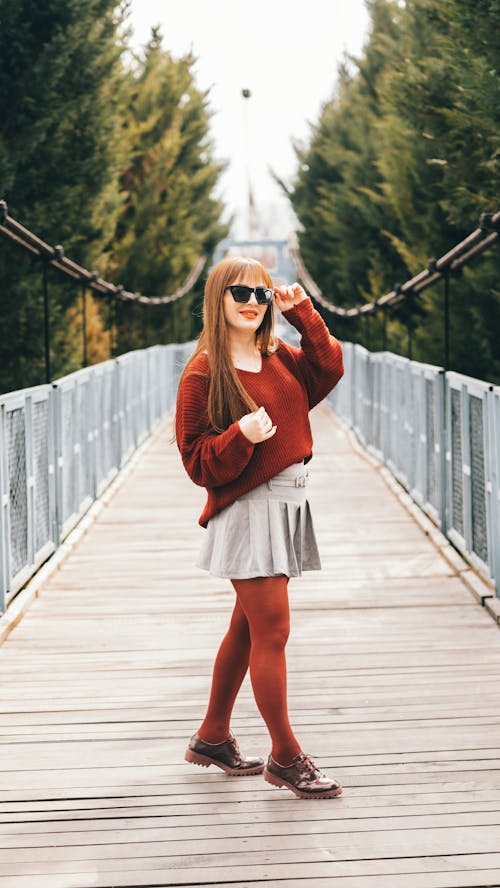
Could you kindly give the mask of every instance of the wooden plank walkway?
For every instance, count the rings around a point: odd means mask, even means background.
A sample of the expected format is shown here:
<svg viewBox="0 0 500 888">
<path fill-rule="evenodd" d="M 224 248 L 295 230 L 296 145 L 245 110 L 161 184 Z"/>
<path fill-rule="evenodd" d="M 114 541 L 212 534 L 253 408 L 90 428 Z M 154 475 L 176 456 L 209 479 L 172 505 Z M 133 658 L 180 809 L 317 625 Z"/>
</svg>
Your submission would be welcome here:
<svg viewBox="0 0 500 888">
<path fill-rule="evenodd" d="M 3 888 L 59 888 L 129 886 L 264 886 L 268 888 L 450 888 L 500 885 L 500 641 L 498 629 L 369 463 L 355 452 L 339 423 L 324 406 L 314 411 L 315 452 L 311 498 L 324 569 L 291 582 L 292 630 L 288 651 L 291 720 L 305 749 L 344 784 L 344 796 L 320 802 L 302 801 L 265 783 L 261 777 L 231 779 L 215 769 L 198 769 L 182 761 L 186 742 L 201 720 L 208 694 L 212 661 L 233 605 L 230 583 L 211 578 L 191 566 L 203 532 L 196 523 L 204 495 L 186 478 L 165 429 L 155 435 L 133 472 L 0 650 L 2 685 L 0 804 L 0 883 Z M 232 724 L 244 750 L 266 755 L 270 745 L 246 678 Z"/>
</svg>

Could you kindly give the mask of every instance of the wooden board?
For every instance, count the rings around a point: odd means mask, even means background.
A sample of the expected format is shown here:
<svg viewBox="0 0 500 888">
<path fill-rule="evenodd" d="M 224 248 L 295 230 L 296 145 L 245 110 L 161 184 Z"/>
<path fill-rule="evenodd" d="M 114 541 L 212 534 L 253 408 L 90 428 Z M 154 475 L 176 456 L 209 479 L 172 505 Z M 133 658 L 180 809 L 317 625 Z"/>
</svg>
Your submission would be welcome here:
<svg viewBox="0 0 500 888">
<path fill-rule="evenodd" d="M 183 762 L 186 743 L 204 715 L 213 659 L 233 606 L 230 583 L 206 575 L 192 565 L 204 531 L 196 525 L 205 495 L 186 478 L 166 426 L 155 434 L 136 469 L 0 649 L 2 709 L 0 716 L 0 883 L 3 888 L 92 888 L 223 884 L 228 888 L 327 888 L 456 888 L 500 885 L 500 639 L 497 627 L 461 582 L 459 565 L 453 569 L 386 486 L 372 466 L 353 451 L 340 424 L 324 406 L 314 410 L 315 457 L 311 465 L 310 498 L 324 569 L 291 581 L 292 629 L 288 650 L 290 716 L 303 747 L 344 784 L 344 796 L 315 805 L 266 784 L 261 777 L 233 779 L 214 769 L 200 769 Z M 232 725 L 245 750 L 266 755 L 270 745 L 247 676 L 237 701 Z"/>
</svg>

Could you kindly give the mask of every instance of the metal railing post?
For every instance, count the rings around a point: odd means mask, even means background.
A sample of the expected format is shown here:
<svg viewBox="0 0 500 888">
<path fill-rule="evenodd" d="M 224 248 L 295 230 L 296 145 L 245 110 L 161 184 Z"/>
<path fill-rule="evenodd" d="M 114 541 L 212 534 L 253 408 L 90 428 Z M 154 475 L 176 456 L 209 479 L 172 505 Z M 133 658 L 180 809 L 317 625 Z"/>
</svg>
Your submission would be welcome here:
<svg viewBox="0 0 500 888">
<path fill-rule="evenodd" d="M 447 390 L 446 381 L 446 372 L 440 369 L 436 382 L 436 387 L 435 391 L 436 399 L 436 419 L 437 441 L 435 445 L 435 451 L 437 451 L 437 471 L 436 473 L 438 481 L 438 511 L 441 531 L 445 533 L 447 529 L 447 477 L 446 473 L 447 461 L 446 418 L 446 394 Z"/>
<path fill-rule="evenodd" d="M 424 504 L 427 487 L 428 468 L 427 461 L 427 444 L 429 431 L 427 427 L 426 416 L 426 404 L 425 377 L 423 373 L 416 373 L 410 364 L 412 384 L 416 390 L 416 395 L 412 399 L 415 456 L 414 463 L 414 477 L 412 481 L 412 495 L 418 496 Z"/>
<path fill-rule="evenodd" d="M 88 446 L 90 450 L 89 459 L 90 487 L 93 499 L 97 498 L 98 482 L 98 458 L 97 449 L 100 444 L 100 440 L 98 428 L 98 404 L 101 392 L 100 388 L 104 384 L 102 378 L 97 377 L 96 373 L 91 373 L 88 384 L 90 395 L 90 403 L 87 418 L 87 436 Z"/>
<path fill-rule="evenodd" d="M 490 386 L 489 390 L 486 395 L 487 413 L 487 461 L 485 467 L 485 473 L 487 493 L 489 528 L 489 565 L 491 574 L 495 580 L 497 597 L 500 595 L 500 387 Z"/>
<path fill-rule="evenodd" d="M 63 517 L 63 460 L 62 437 L 62 406 L 61 391 L 56 382 L 52 386 L 52 390 L 54 442 L 54 473 L 55 495 L 55 529 L 54 536 L 57 546 L 61 541 L 62 537 Z"/>
<path fill-rule="evenodd" d="M 26 471 L 26 492 L 27 514 L 27 556 L 28 564 L 33 564 L 35 560 L 35 514 L 34 491 L 35 480 L 34 475 L 33 438 L 33 426 L 32 399 L 30 395 L 26 395 L 24 407 L 25 427 L 25 449 Z"/>
<path fill-rule="evenodd" d="M 49 510 L 48 522 L 49 526 L 49 534 L 55 545 L 57 547 L 59 540 L 57 516 L 57 466 L 56 435 L 55 430 L 56 424 L 55 415 L 56 411 L 55 406 L 55 395 L 54 388 L 52 385 L 48 393 L 48 416 L 47 420 L 48 428 L 48 464 Z"/>
<path fill-rule="evenodd" d="M 464 534 L 465 543 L 468 550 L 472 551 L 472 501 L 471 478 L 471 452 L 470 429 L 470 410 L 469 393 L 466 386 L 462 384 L 460 393 L 461 403 L 462 450 L 463 506 Z"/>
<path fill-rule="evenodd" d="M 5 425 L 5 405 L 0 401 L 0 613 L 5 610 L 7 592 L 10 586 L 10 544 L 9 515 L 9 498 Z"/>
<path fill-rule="evenodd" d="M 124 433 L 124 416 L 121 403 L 121 380 L 122 370 L 120 360 L 115 360 L 114 365 L 112 390 L 113 392 L 112 399 L 114 406 L 113 416 L 115 429 L 115 457 L 118 470 L 121 468 L 124 448 L 123 445 Z"/>
</svg>

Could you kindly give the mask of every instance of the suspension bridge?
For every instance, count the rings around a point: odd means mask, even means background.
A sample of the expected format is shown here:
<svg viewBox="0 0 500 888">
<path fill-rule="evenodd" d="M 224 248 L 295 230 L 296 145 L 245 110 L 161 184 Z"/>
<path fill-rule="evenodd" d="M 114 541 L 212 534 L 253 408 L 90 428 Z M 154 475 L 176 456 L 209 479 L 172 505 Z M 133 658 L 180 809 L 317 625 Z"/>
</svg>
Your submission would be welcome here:
<svg viewBox="0 0 500 888">
<path fill-rule="evenodd" d="M 192 567 L 203 530 L 196 525 L 204 493 L 189 482 L 169 438 L 178 376 L 193 346 L 189 343 L 136 351 L 44 385 L 0 396 L 0 576 L 5 612 L 0 620 L 2 689 L 0 803 L 0 875 L 4 888 L 214 885 L 306 888 L 452 888 L 500 885 L 500 695 L 499 576 L 500 388 L 386 352 L 371 353 L 358 345 L 344 343 L 346 374 L 334 393 L 311 414 L 315 441 L 310 494 L 324 570 L 291 582 L 292 633 L 288 648 L 290 717 L 305 750 L 344 784 L 343 796 L 317 804 L 301 801 L 257 778 L 234 779 L 212 769 L 196 769 L 183 761 L 185 743 L 202 718 L 214 654 L 232 608 L 231 586 Z M 246 679 L 235 710 L 233 728 L 245 752 L 267 755 L 269 742 Z M 271 241 L 259 245 L 279 278 L 295 277 L 293 249 Z M 466 248 L 472 250 L 492 234 L 490 219 Z M 220 250 L 245 249 L 245 244 L 225 243 Z M 87 279 L 88 287 L 106 287 L 106 281 Z M 69 260 L 46 252 L 61 268 Z M 464 249 L 447 258 L 459 262 Z"/>
</svg>

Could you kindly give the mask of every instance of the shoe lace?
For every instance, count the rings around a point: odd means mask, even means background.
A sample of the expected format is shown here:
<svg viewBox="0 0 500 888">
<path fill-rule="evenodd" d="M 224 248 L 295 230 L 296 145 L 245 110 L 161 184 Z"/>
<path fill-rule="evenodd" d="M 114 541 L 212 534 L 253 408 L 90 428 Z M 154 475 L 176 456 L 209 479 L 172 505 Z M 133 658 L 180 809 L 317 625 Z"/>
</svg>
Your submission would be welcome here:
<svg viewBox="0 0 500 888">
<path fill-rule="evenodd" d="M 305 772 L 306 776 L 317 777 L 318 771 L 312 759 L 308 755 L 304 753 L 300 753 L 296 761 L 300 768 Z"/>
<path fill-rule="evenodd" d="M 237 755 L 240 755 L 240 749 L 237 741 L 233 734 L 230 731 L 229 735 L 228 740 Z"/>
</svg>

